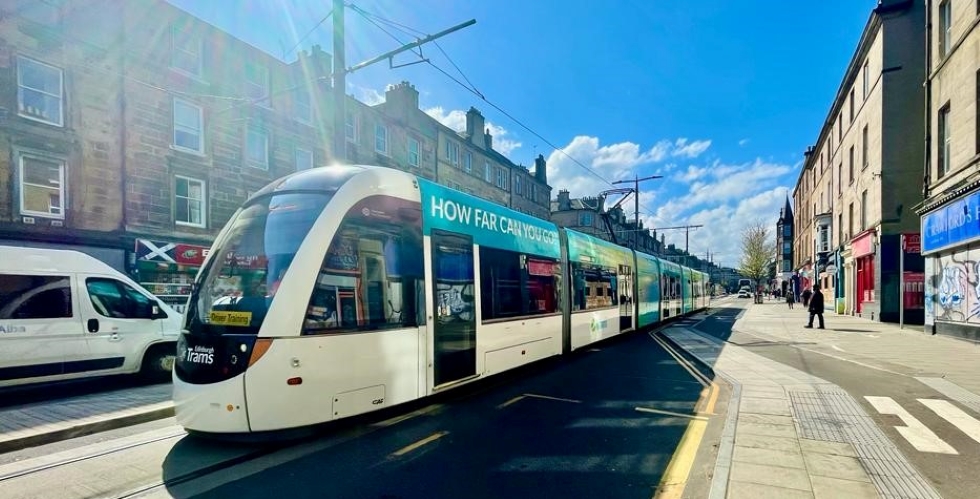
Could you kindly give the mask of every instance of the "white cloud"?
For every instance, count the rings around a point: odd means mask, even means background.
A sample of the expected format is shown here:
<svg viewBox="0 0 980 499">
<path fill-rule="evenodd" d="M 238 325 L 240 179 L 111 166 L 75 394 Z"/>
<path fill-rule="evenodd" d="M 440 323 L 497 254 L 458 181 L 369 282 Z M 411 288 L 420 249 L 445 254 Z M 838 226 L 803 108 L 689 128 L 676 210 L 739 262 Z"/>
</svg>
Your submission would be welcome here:
<svg viewBox="0 0 980 499">
<path fill-rule="evenodd" d="M 741 147 L 747 145 L 750 141 L 750 139 L 746 138 L 738 141 L 738 145 Z"/>
<path fill-rule="evenodd" d="M 466 112 L 462 110 L 452 110 L 447 112 L 440 106 L 436 106 L 424 110 L 424 112 L 446 126 L 456 131 L 465 131 L 466 127 Z M 487 121 L 486 125 L 493 137 L 493 149 L 508 157 L 515 149 L 522 147 L 522 143 L 516 140 L 508 138 L 509 131 L 502 127 L 491 122 Z"/>
<path fill-rule="evenodd" d="M 675 140 L 674 149 L 670 154 L 675 157 L 680 157 L 695 158 L 701 154 L 709 148 L 711 144 L 711 140 L 701 140 L 688 143 L 686 138 L 682 138 Z"/>
<path fill-rule="evenodd" d="M 663 179 L 642 184 L 640 200 L 641 218 L 647 228 L 699 225 L 704 226 L 689 233 L 689 249 L 692 254 L 703 258 L 709 249 L 716 264 L 737 267 L 741 256 L 741 231 L 751 223 L 761 221 L 774 231 L 776 220 L 785 201 L 792 172 L 798 171 L 799 165 L 784 164 L 758 158 L 752 161 L 734 164 L 718 160 L 682 165 L 672 163 L 660 165 L 661 173 L 672 172 Z M 555 151 L 547 158 L 549 181 L 555 190 L 568 189 L 572 197 L 593 196 L 612 187 L 568 157 L 573 158 L 609 181 L 631 178 L 638 168 L 659 163 L 671 157 L 694 160 L 710 147 L 710 140 L 689 141 L 685 138 L 659 141 L 645 150 L 633 141 L 602 145 L 598 137 L 578 136 L 560 151 Z M 684 249 L 685 235 L 683 230 L 658 231 L 658 237 L 665 235 L 666 241 Z M 631 198 L 622 206 L 631 218 L 634 202 Z M 612 196 L 607 203 L 613 204 L 620 196 Z"/>
<path fill-rule="evenodd" d="M 354 97 L 359 101 L 369 106 L 373 106 L 385 102 L 385 93 L 372 88 L 362 87 L 348 82 L 348 90 L 352 92 Z"/>
</svg>

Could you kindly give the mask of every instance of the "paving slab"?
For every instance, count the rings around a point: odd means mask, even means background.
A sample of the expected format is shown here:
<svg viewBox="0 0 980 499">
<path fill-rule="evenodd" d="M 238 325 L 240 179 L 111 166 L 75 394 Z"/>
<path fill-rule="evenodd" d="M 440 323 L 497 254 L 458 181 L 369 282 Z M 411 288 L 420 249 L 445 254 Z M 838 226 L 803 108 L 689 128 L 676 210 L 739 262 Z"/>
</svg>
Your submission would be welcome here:
<svg viewBox="0 0 980 499">
<path fill-rule="evenodd" d="M 154 420 L 174 416 L 171 384 L 159 384 L 34 403 L 0 409 L 0 453 L 12 451 Z"/>
</svg>

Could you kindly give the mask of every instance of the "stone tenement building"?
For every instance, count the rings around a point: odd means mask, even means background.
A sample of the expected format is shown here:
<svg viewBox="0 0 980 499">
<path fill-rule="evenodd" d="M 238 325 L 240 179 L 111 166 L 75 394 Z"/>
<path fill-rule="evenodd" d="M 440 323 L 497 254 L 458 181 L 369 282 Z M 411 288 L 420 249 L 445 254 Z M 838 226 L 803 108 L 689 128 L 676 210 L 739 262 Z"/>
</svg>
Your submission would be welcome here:
<svg viewBox="0 0 980 499">
<path fill-rule="evenodd" d="M 918 234 L 918 218 L 912 210 L 921 198 L 921 168 L 924 151 L 918 138 L 923 132 L 924 39 L 925 13 L 924 3 L 898 0 L 882 0 L 871 14 L 815 144 L 805 152 L 804 163 L 793 193 L 795 212 L 794 268 L 799 276 L 801 290 L 819 282 L 823 286 L 827 309 L 880 321 L 897 322 L 904 307 L 906 322 L 922 321 L 922 311 L 905 306 L 905 295 L 900 291 L 902 234 Z M 904 257 L 905 271 L 921 271 L 921 257 L 909 251 Z"/>
<path fill-rule="evenodd" d="M 925 331 L 980 341 L 980 274 L 978 266 L 980 262 L 980 225 L 977 221 L 980 217 L 980 68 L 980 57 L 976 49 L 980 36 L 977 26 L 979 4 L 976 0 L 930 1 L 929 23 L 931 28 L 927 42 L 926 123 L 924 168 L 918 174 L 925 177 L 924 202 L 916 210 L 921 216 L 921 251 L 924 256 L 924 279 L 910 284 L 913 290 L 921 293 L 924 286 Z"/>
<path fill-rule="evenodd" d="M 389 102 L 369 107 L 349 97 L 346 133 L 349 146 L 338 154 L 329 149 L 334 134 L 329 81 L 332 58 L 316 46 L 287 64 L 163 1 L 121 2 L 110 0 L 68 0 L 64 2 L 14 0 L 0 3 L 0 244 L 80 249 L 133 276 L 168 303 L 183 304 L 206 248 L 239 205 L 262 186 L 292 172 L 341 160 L 400 168 L 546 219 L 550 195 L 543 158 L 537 158 L 534 175 L 495 151 L 480 114 L 471 109 L 465 131 L 452 131 L 418 109 L 418 93 L 404 82 L 388 91 Z"/>
<path fill-rule="evenodd" d="M 551 202 L 551 220 L 559 226 L 565 227 L 631 248 L 635 246 L 637 250 L 654 255 L 662 254 L 663 244 L 657 240 L 656 234 L 644 229 L 642 223 L 637 227 L 634 220 L 627 218 L 622 208 L 617 206 L 607 209 L 605 205 L 606 199 L 604 195 L 572 199 L 568 190 L 560 190 L 556 199 Z"/>
</svg>

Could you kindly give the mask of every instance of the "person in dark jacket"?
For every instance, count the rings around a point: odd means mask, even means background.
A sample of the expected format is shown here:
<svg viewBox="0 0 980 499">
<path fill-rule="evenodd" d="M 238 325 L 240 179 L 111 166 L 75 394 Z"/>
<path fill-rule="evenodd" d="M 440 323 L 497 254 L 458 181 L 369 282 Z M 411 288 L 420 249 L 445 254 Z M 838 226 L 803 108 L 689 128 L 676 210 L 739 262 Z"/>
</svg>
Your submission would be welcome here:
<svg viewBox="0 0 980 499">
<path fill-rule="evenodd" d="M 813 328 L 813 324 L 814 316 L 817 316 L 819 320 L 819 329 L 825 329 L 824 319 L 823 317 L 824 303 L 823 294 L 821 293 L 819 285 L 813 285 L 813 293 L 810 298 L 808 307 L 809 315 L 809 322 L 804 328 Z"/>
<path fill-rule="evenodd" d="M 807 288 L 801 294 L 802 301 L 804 306 L 808 306 L 809 305 L 809 301 L 812 295 L 811 289 Z"/>
</svg>

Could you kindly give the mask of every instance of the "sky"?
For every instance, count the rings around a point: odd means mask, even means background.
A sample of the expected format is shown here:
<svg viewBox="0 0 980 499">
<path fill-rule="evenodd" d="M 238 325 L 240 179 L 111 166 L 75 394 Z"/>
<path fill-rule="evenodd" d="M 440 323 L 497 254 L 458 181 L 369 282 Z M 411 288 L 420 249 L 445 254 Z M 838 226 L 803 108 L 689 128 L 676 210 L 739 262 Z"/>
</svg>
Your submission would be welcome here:
<svg viewBox="0 0 980 499">
<path fill-rule="evenodd" d="M 738 267 L 741 229 L 752 223 L 765 222 L 774 233 L 777 218 L 798 177 L 805 147 L 813 145 L 876 0 L 826 0 L 819 2 L 700 0 L 497 0 L 493 2 L 462 0 L 353 0 L 345 10 L 347 66 L 384 53 L 425 34 L 432 34 L 475 18 L 476 23 L 421 48 L 429 63 L 405 65 L 421 59 L 411 52 L 358 71 L 348 76 L 348 92 L 370 105 L 382 101 L 386 86 L 408 80 L 420 91 L 420 108 L 457 131 L 465 126 L 465 111 L 474 106 L 485 115 L 494 136 L 494 147 L 518 164 L 531 165 L 538 154 L 545 156 L 554 197 L 563 188 L 574 197 L 597 195 L 617 180 L 656 175 L 664 178 L 641 182 L 640 215 L 647 228 L 703 225 L 689 233 L 689 252 L 704 257 L 709 250 L 716 264 Z M 296 60 L 297 50 L 317 44 L 332 53 L 332 19 L 317 25 L 332 10 L 330 0 L 168 0 L 179 7 L 288 63 Z M 662 230 L 667 242 L 685 248 L 685 230 Z M 632 199 L 626 213 L 632 217 Z"/>
</svg>

